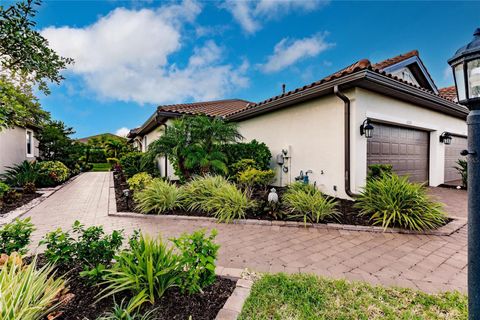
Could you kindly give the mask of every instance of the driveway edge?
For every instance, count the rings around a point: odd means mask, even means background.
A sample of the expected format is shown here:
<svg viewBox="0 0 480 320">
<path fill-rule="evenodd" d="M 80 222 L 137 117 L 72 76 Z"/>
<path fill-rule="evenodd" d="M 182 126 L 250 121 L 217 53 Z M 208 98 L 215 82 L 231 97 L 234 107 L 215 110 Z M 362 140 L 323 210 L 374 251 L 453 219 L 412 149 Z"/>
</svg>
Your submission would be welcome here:
<svg viewBox="0 0 480 320">
<path fill-rule="evenodd" d="M 37 192 L 42 194 L 42 195 L 32 200 L 24 205 L 9 212 L 0 218 L 0 226 L 6 224 L 10 223 L 16 219 L 21 217 L 37 206 L 59 190 L 74 181 L 84 173 L 82 172 L 63 183 L 55 187 L 51 188 L 41 188 L 37 189 Z"/>
<path fill-rule="evenodd" d="M 434 230 L 430 230 L 421 232 L 396 228 L 386 228 L 375 226 L 366 226 L 348 225 L 332 223 L 321 224 L 313 223 L 305 223 L 293 221 L 278 221 L 246 219 L 235 220 L 231 223 L 241 225 L 261 225 L 273 227 L 285 227 L 308 228 L 321 229 L 338 230 L 360 232 L 387 233 L 402 234 L 422 235 L 449 236 L 464 227 L 467 223 L 467 219 L 459 217 L 449 217 L 453 220 L 446 225 Z M 117 212 L 113 177 L 113 173 L 110 173 L 108 215 L 113 217 L 134 218 L 157 220 L 183 220 L 206 221 L 215 223 L 219 223 L 215 218 L 194 216 L 172 215 L 149 215 L 130 212 Z"/>
</svg>

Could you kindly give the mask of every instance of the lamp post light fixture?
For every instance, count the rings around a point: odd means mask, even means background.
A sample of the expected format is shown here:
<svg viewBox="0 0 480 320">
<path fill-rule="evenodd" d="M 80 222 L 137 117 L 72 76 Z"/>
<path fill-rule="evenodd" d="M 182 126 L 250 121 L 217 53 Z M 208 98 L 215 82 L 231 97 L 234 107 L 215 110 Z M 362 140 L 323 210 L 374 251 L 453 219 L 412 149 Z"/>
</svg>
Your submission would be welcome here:
<svg viewBox="0 0 480 320">
<path fill-rule="evenodd" d="M 448 132 L 443 132 L 440 136 L 440 142 L 445 144 L 446 145 L 450 145 L 452 141 L 452 135 Z"/>
<path fill-rule="evenodd" d="M 448 62 L 452 68 L 457 92 L 458 102 L 463 105 L 467 106 L 470 112 L 467 118 L 468 132 L 468 150 L 462 151 L 462 154 L 467 155 L 468 167 L 468 299 L 469 319 L 480 319 L 480 158 L 478 153 L 480 150 L 480 28 L 477 28 L 474 33 L 474 39 L 466 45 L 460 48 Z"/>
<path fill-rule="evenodd" d="M 371 124 L 370 119 L 366 118 L 360 127 L 360 133 L 361 135 L 365 135 L 365 138 L 370 139 L 368 138 L 372 138 L 373 134 L 374 126 Z"/>
</svg>

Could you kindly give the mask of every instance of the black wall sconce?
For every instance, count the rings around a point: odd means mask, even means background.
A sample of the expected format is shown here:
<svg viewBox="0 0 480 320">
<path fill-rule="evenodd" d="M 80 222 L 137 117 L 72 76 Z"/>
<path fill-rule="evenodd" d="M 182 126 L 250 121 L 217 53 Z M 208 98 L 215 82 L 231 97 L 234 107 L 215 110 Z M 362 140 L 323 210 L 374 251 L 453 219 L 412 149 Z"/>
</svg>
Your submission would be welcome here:
<svg viewBox="0 0 480 320">
<path fill-rule="evenodd" d="M 452 141 L 452 135 L 448 132 L 443 132 L 440 136 L 440 142 L 445 144 L 446 145 L 450 145 Z"/>
<path fill-rule="evenodd" d="M 368 138 L 372 138 L 374 128 L 370 121 L 370 119 L 365 119 L 361 126 L 360 127 L 360 133 L 361 135 L 365 135 L 365 138 L 370 139 Z"/>
</svg>

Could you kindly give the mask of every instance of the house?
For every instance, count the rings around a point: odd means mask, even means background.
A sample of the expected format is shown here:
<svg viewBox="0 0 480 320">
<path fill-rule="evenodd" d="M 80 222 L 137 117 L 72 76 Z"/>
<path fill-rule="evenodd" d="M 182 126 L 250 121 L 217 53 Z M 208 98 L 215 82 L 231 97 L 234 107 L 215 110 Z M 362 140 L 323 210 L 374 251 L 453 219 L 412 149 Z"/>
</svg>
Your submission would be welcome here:
<svg viewBox="0 0 480 320">
<path fill-rule="evenodd" d="M 39 156 L 38 141 L 36 138 L 36 134 L 38 130 L 38 126 L 30 125 L 26 127 L 15 126 L 14 128 L 5 128 L 0 131 L 0 174 L 5 172 L 7 167 L 13 166 L 26 160 L 34 160 Z"/>
<path fill-rule="evenodd" d="M 271 164 L 277 173 L 276 184 L 283 186 L 308 173 L 310 181 L 316 184 L 324 193 L 341 198 L 352 198 L 365 185 L 368 164 L 391 164 L 395 172 L 401 175 L 408 175 L 412 181 L 425 183 L 430 186 L 436 186 L 446 183 L 456 183 L 461 178 L 453 166 L 460 157 L 460 151 L 466 148 L 467 132 L 466 118 L 468 110 L 463 106 L 456 103 L 455 88 L 438 89 L 416 50 L 410 52 L 376 63 L 363 59 L 321 80 L 257 103 L 240 100 L 228 100 L 161 106 L 142 126 L 131 131 L 129 137 L 144 152 L 150 142 L 159 137 L 172 119 L 181 115 L 205 114 L 209 116 L 219 116 L 238 123 L 240 132 L 248 140 L 256 139 L 266 143 L 274 156 Z M 163 161 L 163 174 L 172 177 L 169 162 Z"/>
</svg>

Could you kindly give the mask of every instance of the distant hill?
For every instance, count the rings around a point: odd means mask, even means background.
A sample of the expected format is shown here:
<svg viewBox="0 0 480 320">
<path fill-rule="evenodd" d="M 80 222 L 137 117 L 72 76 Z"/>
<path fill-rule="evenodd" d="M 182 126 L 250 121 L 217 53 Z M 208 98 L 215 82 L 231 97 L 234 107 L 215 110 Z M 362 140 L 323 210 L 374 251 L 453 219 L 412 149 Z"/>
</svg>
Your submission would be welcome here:
<svg viewBox="0 0 480 320">
<path fill-rule="evenodd" d="M 75 141 L 86 144 L 89 140 L 94 138 L 113 139 L 126 141 L 127 139 L 123 137 L 121 137 L 111 133 L 102 133 L 104 134 L 100 134 L 86 137 L 78 139 Z"/>
</svg>

